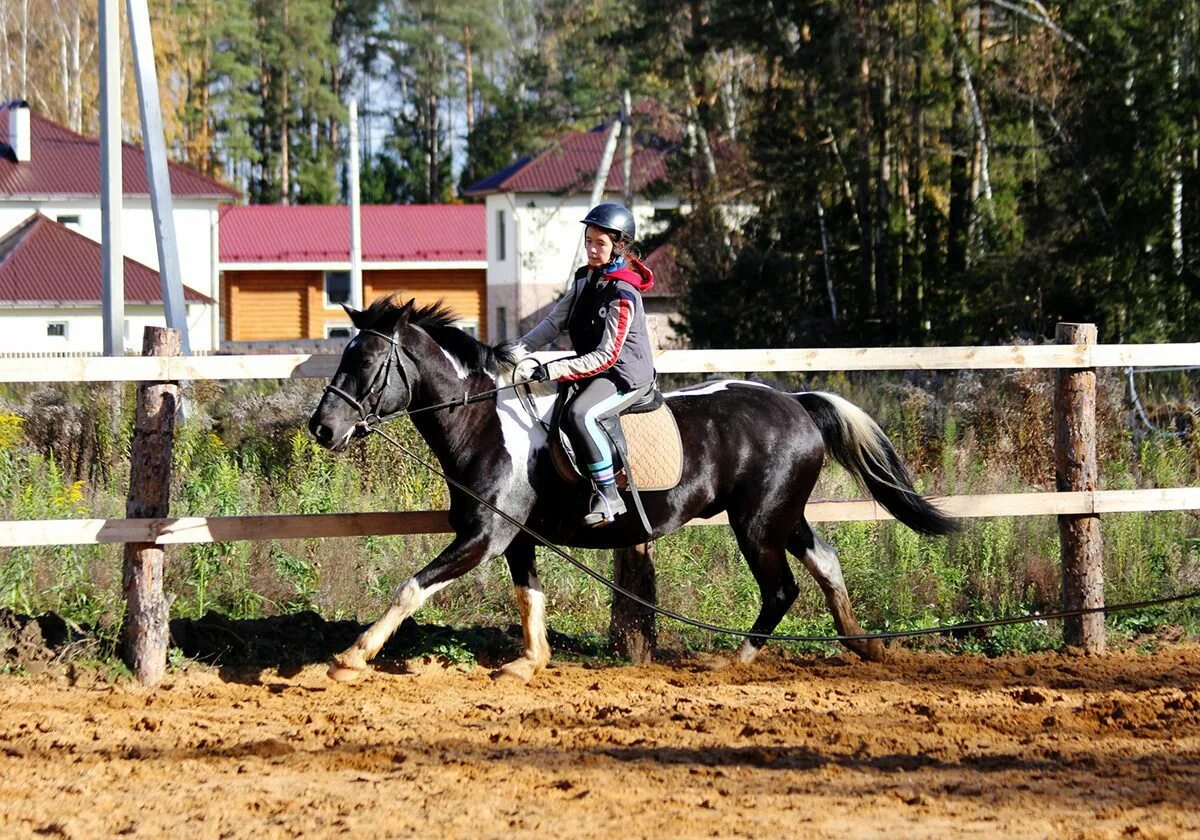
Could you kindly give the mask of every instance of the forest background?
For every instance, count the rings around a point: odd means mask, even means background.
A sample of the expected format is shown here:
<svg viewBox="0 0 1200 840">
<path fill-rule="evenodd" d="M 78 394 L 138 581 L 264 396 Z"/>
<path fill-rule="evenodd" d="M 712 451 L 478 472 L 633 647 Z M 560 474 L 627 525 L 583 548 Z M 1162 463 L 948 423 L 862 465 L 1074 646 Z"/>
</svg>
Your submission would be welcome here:
<svg viewBox="0 0 1200 840">
<path fill-rule="evenodd" d="M 696 209 L 672 224 L 686 330 L 695 346 L 976 343 L 1048 335 L 1059 320 L 1096 322 L 1103 342 L 1194 340 L 1200 319 L 1200 76 L 1197 72 L 1200 5 L 1170 0 L 1043 2 L 1036 0 L 688 0 L 150 0 L 169 142 L 174 157 L 240 187 L 250 203 L 335 203 L 345 195 L 346 102 L 357 97 L 363 116 L 363 201 L 382 203 L 458 201 L 463 187 L 545 147 L 566 130 L 593 128 L 617 115 L 624 89 L 642 104 L 635 122 L 641 140 L 674 150 L 670 188 Z M 0 4 L 0 90 L 73 129 L 95 134 L 98 125 L 96 3 L 79 0 L 3 0 Z M 138 140 L 133 75 L 125 72 L 124 103 L 128 139 Z"/>
</svg>

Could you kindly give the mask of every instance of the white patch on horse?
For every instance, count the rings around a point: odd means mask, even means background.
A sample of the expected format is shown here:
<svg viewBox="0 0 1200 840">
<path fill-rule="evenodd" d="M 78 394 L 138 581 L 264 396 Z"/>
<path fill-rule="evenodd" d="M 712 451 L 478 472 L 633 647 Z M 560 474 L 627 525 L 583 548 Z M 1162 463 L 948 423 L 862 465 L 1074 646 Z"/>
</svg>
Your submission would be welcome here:
<svg viewBox="0 0 1200 840">
<path fill-rule="evenodd" d="M 512 463 L 512 482 L 509 491 L 529 499 L 533 498 L 533 489 L 530 483 L 530 466 L 534 454 L 547 447 L 547 438 L 544 428 L 528 411 L 529 402 L 524 402 L 513 392 L 509 390 L 496 401 L 496 411 L 500 421 L 504 447 Z M 532 398 L 535 410 L 540 419 L 548 419 L 554 400 L 554 393 Z"/>
<path fill-rule="evenodd" d="M 814 547 L 807 550 L 805 556 L 805 564 L 813 575 L 819 580 L 838 589 L 845 590 L 845 586 L 838 554 L 834 548 L 814 533 Z"/>
<path fill-rule="evenodd" d="M 718 381 L 690 387 L 664 394 L 664 397 L 668 399 L 699 396 L 705 396 L 723 392 L 729 389 L 730 385 L 750 386 L 764 388 L 772 391 L 771 387 L 762 383 L 745 380 L 737 380 L 731 379 Z"/>
<path fill-rule="evenodd" d="M 439 345 L 439 348 L 444 356 L 448 359 L 457 376 L 461 380 L 466 380 L 469 375 L 468 371 L 464 368 L 461 362 L 451 353 Z"/>
</svg>

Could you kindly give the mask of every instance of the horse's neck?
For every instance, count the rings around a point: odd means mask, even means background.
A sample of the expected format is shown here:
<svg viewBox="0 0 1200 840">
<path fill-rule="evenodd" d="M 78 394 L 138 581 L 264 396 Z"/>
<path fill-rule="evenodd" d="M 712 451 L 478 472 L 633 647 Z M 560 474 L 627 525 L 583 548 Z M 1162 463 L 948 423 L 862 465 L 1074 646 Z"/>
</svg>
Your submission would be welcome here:
<svg viewBox="0 0 1200 840">
<path fill-rule="evenodd" d="M 464 466 L 479 454 L 476 448 L 464 444 L 477 436 L 482 426 L 494 412 L 494 404 L 488 400 L 458 408 L 444 408 L 425 412 L 413 417 L 414 424 L 445 468 L 449 470 Z M 494 388 L 496 383 L 486 374 L 469 372 L 464 379 L 439 345 L 426 335 L 422 348 L 423 364 L 414 409 L 455 401 Z"/>
</svg>

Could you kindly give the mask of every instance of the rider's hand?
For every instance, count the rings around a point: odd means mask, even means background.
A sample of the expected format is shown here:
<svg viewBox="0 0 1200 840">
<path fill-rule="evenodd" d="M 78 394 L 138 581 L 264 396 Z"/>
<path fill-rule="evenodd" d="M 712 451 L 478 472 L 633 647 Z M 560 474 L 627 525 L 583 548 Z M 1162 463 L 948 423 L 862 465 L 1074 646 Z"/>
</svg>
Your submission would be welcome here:
<svg viewBox="0 0 1200 840">
<path fill-rule="evenodd" d="M 514 369 L 513 376 L 514 383 L 535 382 L 543 382 L 550 378 L 544 365 L 540 364 L 532 357 L 527 357 L 520 360 Z"/>
</svg>

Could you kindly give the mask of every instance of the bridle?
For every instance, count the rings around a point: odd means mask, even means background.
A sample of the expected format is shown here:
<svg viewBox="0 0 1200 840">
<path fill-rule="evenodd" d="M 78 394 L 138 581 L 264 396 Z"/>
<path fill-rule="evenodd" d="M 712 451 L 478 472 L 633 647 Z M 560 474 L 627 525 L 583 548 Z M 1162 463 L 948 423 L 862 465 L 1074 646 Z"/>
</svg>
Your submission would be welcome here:
<svg viewBox="0 0 1200 840">
<path fill-rule="evenodd" d="M 396 336 L 371 329 L 363 329 L 358 333 L 377 336 L 389 342 L 390 348 L 386 358 L 371 380 L 366 394 L 360 399 L 331 383 L 326 386 L 324 390 L 337 396 L 356 410 L 360 419 L 354 426 L 362 436 L 368 434 L 380 424 L 404 416 L 445 409 L 451 410 L 485 400 L 506 390 L 524 388 L 528 391 L 528 382 L 517 382 L 472 394 L 464 392 L 463 397 L 412 410 L 408 408 L 412 400 L 411 381 L 401 355 L 407 356 L 416 365 L 418 360 L 400 342 Z M 408 394 L 405 406 L 399 410 L 383 415 L 378 413 L 380 403 L 389 385 L 393 366 L 398 373 Z M 373 408 L 369 410 L 367 402 L 371 397 L 375 397 Z M 537 419 L 536 411 L 529 407 L 528 411 Z"/>
<path fill-rule="evenodd" d="M 356 427 L 368 432 L 372 426 L 405 415 L 412 398 L 411 381 L 400 354 L 410 355 L 406 349 L 402 350 L 399 340 L 396 336 L 371 329 L 360 330 L 360 335 L 374 335 L 387 341 L 390 346 L 386 357 L 370 381 L 366 394 L 360 399 L 331 383 L 324 388 L 325 392 L 334 394 L 355 409 L 361 418 Z M 390 384 L 393 368 L 397 371 L 408 395 L 404 408 L 383 416 L 378 413 L 383 396 Z M 374 405 L 368 411 L 368 401 L 374 396 Z"/>
</svg>

